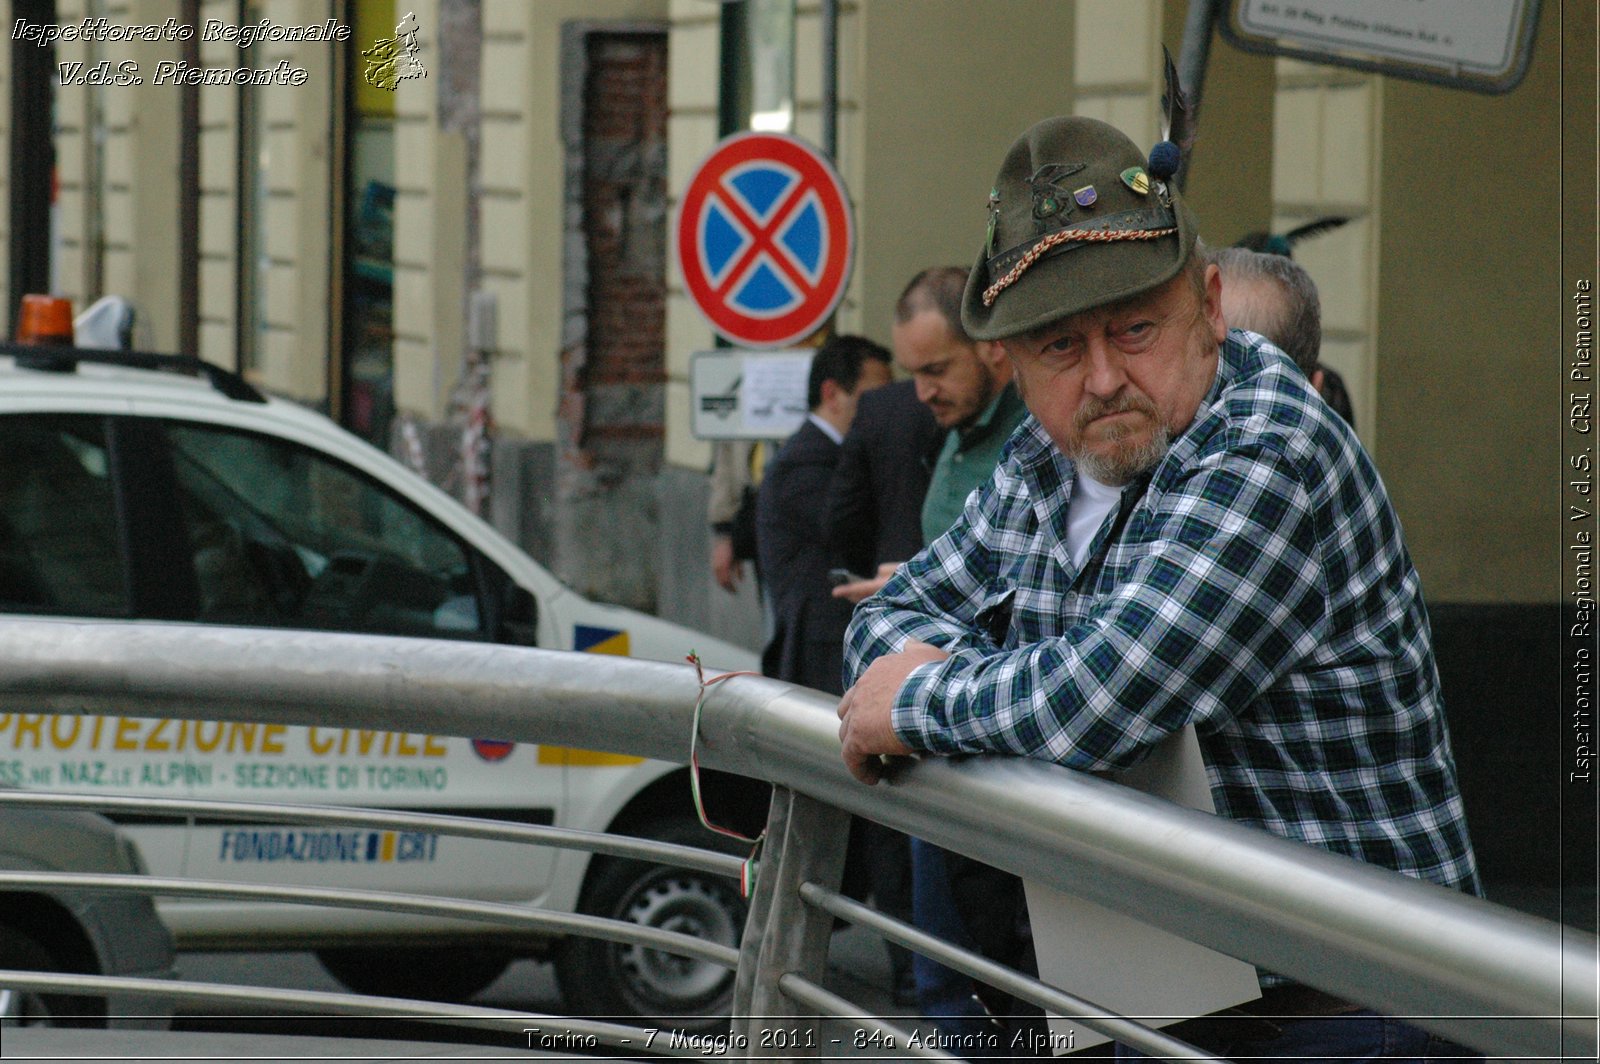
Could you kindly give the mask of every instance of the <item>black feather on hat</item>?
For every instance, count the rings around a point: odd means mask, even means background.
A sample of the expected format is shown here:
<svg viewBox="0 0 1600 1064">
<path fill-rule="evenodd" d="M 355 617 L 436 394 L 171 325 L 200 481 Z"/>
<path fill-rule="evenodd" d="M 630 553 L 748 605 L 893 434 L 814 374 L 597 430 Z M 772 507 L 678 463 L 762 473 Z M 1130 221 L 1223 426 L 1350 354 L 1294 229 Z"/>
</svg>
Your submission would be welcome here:
<svg viewBox="0 0 1600 1064">
<path fill-rule="evenodd" d="M 1281 234 L 1275 234 L 1262 230 L 1253 231 L 1240 238 L 1234 246 L 1258 252 L 1291 258 L 1294 245 L 1303 240 L 1345 225 L 1350 219 L 1344 216 L 1331 215 L 1316 219 Z"/>
</svg>

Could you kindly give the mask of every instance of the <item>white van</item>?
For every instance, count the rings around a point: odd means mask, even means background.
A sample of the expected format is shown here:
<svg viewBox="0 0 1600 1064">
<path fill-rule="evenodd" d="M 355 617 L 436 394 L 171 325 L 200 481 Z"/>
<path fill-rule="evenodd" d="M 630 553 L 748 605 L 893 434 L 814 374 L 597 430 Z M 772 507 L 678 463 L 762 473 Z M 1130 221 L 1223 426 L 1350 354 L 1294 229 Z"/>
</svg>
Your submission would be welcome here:
<svg viewBox="0 0 1600 1064">
<path fill-rule="evenodd" d="M 693 649 L 713 669 L 755 669 L 749 651 L 644 614 L 584 600 L 446 494 L 314 412 L 260 395 L 231 373 L 165 356 L 8 347 L 0 358 L 0 613 L 274 626 L 503 642 L 678 661 Z M 683 766 L 587 751 L 468 738 L 317 727 L 0 713 L 0 784 L 130 794 L 365 805 L 457 813 L 717 845 L 695 820 Z M 183 822 L 146 817 L 123 822 L 153 875 L 434 892 L 620 917 L 736 943 L 745 914 L 735 884 L 705 874 L 570 852 L 402 832 Z M 551 953 L 571 1012 L 673 1020 L 726 1016 L 732 976 L 711 966 L 593 940 L 538 941 L 487 927 L 465 938 L 458 922 L 294 905 L 172 900 L 160 908 L 182 950 L 310 948 L 352 989 L 409 996 L 466 997 L 489 984 L 515 956 Z M 719 801 L 758 823 L 765 811 L 765 787 L 724 777 Z"/>
</svg>

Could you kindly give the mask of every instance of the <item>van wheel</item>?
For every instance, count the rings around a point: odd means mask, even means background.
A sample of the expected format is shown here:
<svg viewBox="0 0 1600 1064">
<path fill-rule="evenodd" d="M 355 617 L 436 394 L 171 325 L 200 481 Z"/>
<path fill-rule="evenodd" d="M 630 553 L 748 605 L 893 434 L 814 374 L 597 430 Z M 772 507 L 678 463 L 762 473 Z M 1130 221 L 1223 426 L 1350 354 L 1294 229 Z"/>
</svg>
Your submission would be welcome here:
<svg viewBox="0 0 1600 1064">
<path fill-rule="evenodd" d="M 732 1007 L 734 972 L 717 965 L 639 946 L 574 936 L 564 939 L 555 953 L 555 972 L 568 1012 L 594 1017 L 626 1017 L 648 1024 L 694 1032 L 725 1030 Z M 633 922 L 650 927 L 685 933 L 737 948 L 743 932 L 747 910 L 735 880 L 705 872 L 618 858 L 596 858 L 591 865 L 579 907 L 582 913 Z M 743 855 L 743 845 L 707 831 L 691 817 L 679 816 L 653 821 L 637 833 L 642 837 Z"/>
<path fill-rule="evenodd" d="M 103 999 L 91 996 L 61 994 L 0 987 L 0 1026 L 82 1027 L 104 1025 L 105 1011 Z M 69 972 L 73 968 L 62 963 L 46 948 L 25 934 L 10 927 L 0 926 L 0 968 L 46 972 Z"/>
<path fill-rule="evenodd" d="M 513 958 L 513 954 L 493 947 L 348 947 L 317 950 L 316 955 L 326 970 L 352 992 L 377 996 L 453 1002 L 467 1001 L 501 977 Z"/>
</svg>

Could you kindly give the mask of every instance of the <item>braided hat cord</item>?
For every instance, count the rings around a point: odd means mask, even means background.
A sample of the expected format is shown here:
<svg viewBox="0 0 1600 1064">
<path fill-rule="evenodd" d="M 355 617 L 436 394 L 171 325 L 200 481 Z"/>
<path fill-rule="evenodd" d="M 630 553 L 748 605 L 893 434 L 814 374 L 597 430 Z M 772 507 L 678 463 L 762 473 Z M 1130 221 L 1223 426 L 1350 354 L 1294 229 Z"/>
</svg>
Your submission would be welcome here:
<svg viewBox="0 0 1600 1064">
<path fill-rule="evenodd" d="M 982 299 L 984 306 L 991 306 L 999 293 L 1017 281 L 1024 272 L 1045 253 L 1061 244 L 1074 241 L 1087 242 L 1112 242 L 1130 240 L 1150 240 L 1169 235 L 1177 231 L 1175 227 L 1157 229 L 1113 230 L 1065 229 L 1048 235 L 1026 253 L 1011 270 L 992 284 L 983 292 Z"/>
</svg>

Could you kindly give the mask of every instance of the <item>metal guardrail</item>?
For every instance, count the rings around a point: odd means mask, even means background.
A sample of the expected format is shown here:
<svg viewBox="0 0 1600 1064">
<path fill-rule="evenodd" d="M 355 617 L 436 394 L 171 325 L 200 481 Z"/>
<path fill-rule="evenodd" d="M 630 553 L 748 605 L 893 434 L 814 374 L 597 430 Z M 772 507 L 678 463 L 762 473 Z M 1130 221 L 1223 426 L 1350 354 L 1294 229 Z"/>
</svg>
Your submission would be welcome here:
<svg viewBox="0 0 1600 1064">
<path fill-rule="evenodd" d="M 343 888 L 295 887 L 279 884 L 254 884 L 143 875 L 0 871 L 0 889 L 45 891 L 88 890 L 241 901 L 287 902 L 428 916 L 458 918 L 565 934 L 578 934 L 655 949 L 732 968 L 738 964 L 738 950 L 686 934 L 583 914 L 550 912 L 511 903 L 479 902 L 406 893 Z M 209 805 L 197 800 L 192 807 L 209 811 Z"/>
<path fill-rule="evenodd" d="M 740 1015 L 783 1016 L 837 1004 L 815 987 L 837 901 L 837 827 L 846 813 L 858 813 L 1345 998 L 1413 1022 L 1497 1056 L 1596 1055 L 1597 942 L 1593 936 L 1166 802 L 1103 780 L 1037 762 L 1001 758 L 929 759 L 907 765 L 880 788 L 861 787 L 839 761 L 832 699 L 775 681 L 740 676 L 709 689 L 701 720 L 701 764 L 772 781 L 779 788 L 738 974 L 736 1000 Z M 698 685 L 689 667 L 498 646 L 349 635 L 150 624 L 0 620 L 0 694 L 8 711 L 113 713 L 348 726 L 550 742 L 684 761 Z M 1058 992 L 1033 990 L 1030 998 L 1055 1009 L 1073 1004 Z M 900 941 L 923 946 L 918 932 L 902 928 Z"/>
<path fill-rule="evenodd" d="M 0 981 L 9 988 L 40 992 L 157 998 L 324 1015 L 357 1015 L 367 1018 L 419 1019 L 463 1029 L 517 1034 L 549 1024 L 547 1030 L 564 1032 L 572 1041 L 594 1039 L 596 1043 L 632 1051 L 642 1045 L 639 1028 L 596 1021 L 576 1021 L 563 1017 L 469 1005 L 376 998 L 365 995 L 193 982 L 169 983 L 142 978 L 9 971 L 0 971 Z M 649 1056 L 705 1057 L 693 1044 L 677 1044 L 663 1037 L 658 1045 L 651 1045 Z"/>
</svg>

